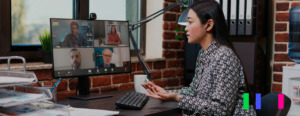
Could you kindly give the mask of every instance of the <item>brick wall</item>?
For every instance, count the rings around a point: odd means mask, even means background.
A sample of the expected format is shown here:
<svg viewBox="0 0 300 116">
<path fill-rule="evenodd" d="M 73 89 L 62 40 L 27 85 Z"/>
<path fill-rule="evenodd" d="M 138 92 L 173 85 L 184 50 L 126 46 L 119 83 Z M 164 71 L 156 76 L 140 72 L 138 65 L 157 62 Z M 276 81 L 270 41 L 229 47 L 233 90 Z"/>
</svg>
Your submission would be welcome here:
<svg viewBox="0 0 300 116">
<path fill-rule="evenodd" d="M 175 39 L 177 35 L 183 35 L 185 32 L 177 32 L 174 30 L 178 27 L 182 29 L 183 27 L 179 26 L 176 22 L 180 14 L 181 10 L 179 5 L 163 15 L 164 25 L 163 23 L 162 27 L 165 31 L 161 34 L 163 37 L 163 52 L 162 56 L 166 58 L 163 60 L 148 61 L 147 63 L 152 70 L 152 75 L 151 77 L 153 82 L 162 87 L 166 89 L 176 89 L 181 88 L 183 84 L 184 64 L 184 41 Z M 94 93 L 99 93 L 107 91 L 117 91 L 121 90 L 134 89 L 133 76 L 137 74 L 143 74 L 141 67 L 139 63 L 131 63 L 131 67 L 132 73 L 130 74 L 105 75 L 103 76 L 89 76 L 90 82 L 90 91 Z M 57 95 L 58 99 L 64 99 L 68 96 L 75 95 L 76 91 L 76 87 L 78 82 L 77 78 L 71 79 L 73 78 L 64 78 L 59 84 L 57 89 L 59 94 Z M 58 79 L 53 79 L 51 70 L 36 70 L 34 71 L 38 78 L 39 82 L 43 85 L 53 85 Z M 167 6 L 178 0 L 165 0 L 163 5 Z"/>
<path fill-rule="evenodd" d="M 273 55 L 273 74 L 272 72 L 273 78 L 272 87 L 272 91 L 277 92 L 282 92 L 282 66 L 288 66 L 293 65 L 296 63 L 294 62 L 288 58 L 288 52 L 289 32 L 289 11 L 293 6 L 300 5 L 300 1 L 298 0 L 299 1 L 293 0 L 295 1 L 289 0 L 275 0 L 275 19 L 274 23 L 275 27 L 274 34 L 275 32 Z"/>
</svg>

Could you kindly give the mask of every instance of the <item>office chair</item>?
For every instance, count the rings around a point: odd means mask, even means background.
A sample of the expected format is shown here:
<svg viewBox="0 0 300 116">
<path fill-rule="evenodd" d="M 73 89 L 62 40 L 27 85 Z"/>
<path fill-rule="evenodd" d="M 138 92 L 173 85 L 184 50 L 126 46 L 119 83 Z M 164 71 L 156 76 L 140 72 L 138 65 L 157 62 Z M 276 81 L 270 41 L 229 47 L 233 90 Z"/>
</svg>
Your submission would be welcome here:
<svg viewBox="0 0 300 116">
<path fill-rule="evenodd" d="M 286 116 L 289 110 L 291 105 L 291 101 L 290 98 L 285 95 L 284 96 L 284 109 L 278 109 L 278 93 L 270 93 L 262 97 L 261 102 L 261 109 L 257 109 L 256 112 L 257 112 L 257 116 Z"/>
</svg>

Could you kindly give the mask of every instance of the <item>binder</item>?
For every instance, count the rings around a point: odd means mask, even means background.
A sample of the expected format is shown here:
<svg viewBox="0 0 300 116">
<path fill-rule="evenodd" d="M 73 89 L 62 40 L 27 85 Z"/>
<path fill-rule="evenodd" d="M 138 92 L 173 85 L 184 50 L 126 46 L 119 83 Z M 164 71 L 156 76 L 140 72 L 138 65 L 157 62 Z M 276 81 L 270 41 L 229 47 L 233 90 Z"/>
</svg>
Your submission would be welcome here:
<svg viewBox="0 0 300 116">
<path fill-rule="evenodd" d="M 223 0 L 222 3 L 223 12 L 225 17 L 225 20 L 228 27 L 228 0 Z"/>
<path fill-rule="evenodd" d="M 230 10 L 230 24 L 229 22 L 230 28 L 230 35 L 236 35 L 237 33 L 237 0 L 231 0 L 230 7 L 231 7 Z"/>
<path fill-rule="evenodd" d="M 253 27 L 252 12 L 253 6 L 253 0 L 247 0 L 246 5 L 246 20 L 245 31 L 245 35 L 251 35 L 254 33 L 252 31 L 254 30 L 252 29 Z"/>
<path fill-rule="evenodd" d="M 238 24 L 238 30 L 237 34 L 240 35 L 245 35 L 245 0 L 239 0 L 239 4 L 238 9 L 239 7 L 238 13 L 239 11 L 238 15 L 239 13 L 238 17 L 238 21 L 237 26 Z"/>
</svg>

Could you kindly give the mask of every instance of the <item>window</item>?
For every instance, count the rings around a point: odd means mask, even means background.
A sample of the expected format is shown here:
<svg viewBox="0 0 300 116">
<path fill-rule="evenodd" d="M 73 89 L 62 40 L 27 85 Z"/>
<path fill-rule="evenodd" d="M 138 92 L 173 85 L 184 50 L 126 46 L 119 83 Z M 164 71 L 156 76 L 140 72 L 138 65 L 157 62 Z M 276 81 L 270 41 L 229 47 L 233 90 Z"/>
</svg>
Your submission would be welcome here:
<svg viewBox="0 0 300 116">
<path fill-rule="evenodd" d="M 0 52 L 0 56 L 9 56 L 16 55 L 23 56 L 29 61 L 40 61 L 42 56 L 37 48 L 40 48 L 38 37 L 38 33 L 50 28 L 49 23 L 49 18 L 71 18 L 73 17 L 83 19 L 87 19 L 91 11 L 97 13 L 98 19 L 104 19 L 105 16 L 113 20 L 128 20 L 131 22 L 136 22 L 140 17 L 144 17 L 146 13 L 138 12 L 143 10 L 136 10 L 141 8 L 145 9 L 146 8 L 140 5 L 145 5 L 145 0 L 114 0 L 114 5 L 111 1 L 113 0 L 65 0 L 0 0 Z M 138 43 L 141 51 L 144 51 L 145 45 L 142 38 L 144 38 L 144 31 L 135 30 L 134 36 Z M 116 11 L 120 10 L 115 16 L 119 17 L 109 17 L 104 14 L 113 14 L 108 12 L 113 12 L 112 8 L 116 9 Z M 122 10 L 122 16 L 118 13 Z M 105 6 L 110 6 L 109 8 L 105 8 Z M 90 7 L 89 3 L 93 4 Z M 104 5 L 106 4 L 113 4 L 111 5 Z"/>
<path fill-rule="evenodd" d="M 140 17 L 144 17 L 141 15 L 144 15 L 142 8 L 145 9 L 145 8 L 141 6 L 145 6 L 144 3 L 145 0 L 90 0 L 89 7 L 90 14 L 91 13 L 96 13 L 97 15 L 97 19 L 100 20 L 128 20 L 129 22 L 129 24 L 136 22 L 140 20 Z M 138 45 L 138 48 L 141 49 L 141 52 L 144 53 L 144 46 L 143 42 L 145 37 L 143 37 L 143 32 L 141 32 L 145 30 L 144 28 L 141 28 L 134 30 L 132 34 L 133 34 L 134 38 L 136 41 Z M 133 50 L 133 46 L 131 44 L 131 50 Z"/>
<path fill-rule="evenodd" d="M 11 0 L 11 28 L 12 46 L 35 46 L 40 45 L 39 37 L 39 33 L 41 33 L 45 31 L 46 30 L 50 31 L 50 22 L 49 18 L 72 18 L 72 0 Z"/>
</svg>

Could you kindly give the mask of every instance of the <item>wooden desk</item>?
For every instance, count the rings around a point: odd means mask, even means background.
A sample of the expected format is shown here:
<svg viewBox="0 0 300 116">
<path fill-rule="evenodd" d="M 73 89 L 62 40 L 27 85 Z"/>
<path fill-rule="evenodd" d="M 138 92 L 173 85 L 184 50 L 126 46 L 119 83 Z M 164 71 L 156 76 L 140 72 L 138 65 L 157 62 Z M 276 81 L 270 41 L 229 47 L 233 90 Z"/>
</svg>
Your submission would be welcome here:
<svg viewBox="0 0 300 116">
<path fill-rule="evenodd" d="M 115 102 L 128 92 L 133 91 L 133 90 L 125 91 L 117 91 L 102 93 L 104 94 L 111 95 L 114 97 L 100 99 L 88 100 L 86 101 L 73 99 L 69 99 L 58 101 L 59 104 L 69 105 L 73 107 L 82 108 L 101 109 L 114 111 L 118 111 L 121 113 L 118 115 L 135 116 L 154 115 L 166 115 L 170 116 L 179 115 L 181 114 L 181 109 L 177 108 L 178 103 L 176 102 L 170 102 L 172 101 L 165 102 L 158 100 L 150 98 L 143 108 L 142 110 L 119 109 L 116 109 Z"/>
</svg>

